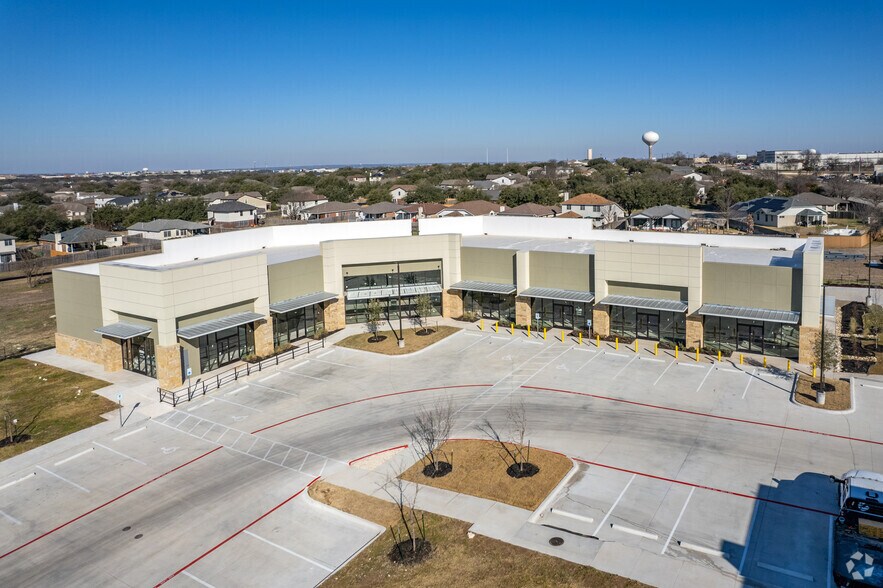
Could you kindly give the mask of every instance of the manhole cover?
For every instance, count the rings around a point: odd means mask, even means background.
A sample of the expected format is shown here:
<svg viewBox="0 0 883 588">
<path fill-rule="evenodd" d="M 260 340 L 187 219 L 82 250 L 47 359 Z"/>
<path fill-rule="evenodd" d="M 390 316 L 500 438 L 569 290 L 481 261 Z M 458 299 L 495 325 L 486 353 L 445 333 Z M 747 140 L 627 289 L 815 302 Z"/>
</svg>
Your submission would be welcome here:
<svg viewBox="0 0 883 588">
<path fill-rule="evenodd" d="M 561 546 L 564 542 L 563 538 L 555 536 L 550 539 L 549 540 L 549 544 L 553 546 Z"/>
<path fill-rule="evenodd" d="M 139 539 L 143 537 L 143 534 L 140 534 L 140 533 L 134 536 L 135 539 Z"/>
<path fill-rule="evenodd" d="M 124 532 L 131 530 L 131 526 L 127 526 L 122 529 L 123 533 Z"/>
</svg>

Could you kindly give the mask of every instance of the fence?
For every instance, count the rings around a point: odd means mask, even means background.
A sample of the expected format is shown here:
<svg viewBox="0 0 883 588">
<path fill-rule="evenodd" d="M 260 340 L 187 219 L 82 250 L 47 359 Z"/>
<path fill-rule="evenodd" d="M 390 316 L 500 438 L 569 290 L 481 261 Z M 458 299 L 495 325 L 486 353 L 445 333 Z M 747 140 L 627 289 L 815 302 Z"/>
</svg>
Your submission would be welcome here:
<svg viewBox="0 0 883 588">
<path fill-rule="evenodd" d="M 869 237 L 868 232 L 860 235 L 847 236 L 841 235 L 823 235 L 824 243 L 826 249 L 844 249 L 866 247 L 869 242 Z"/>
<path fill-rule="evenodd" d="M 194 396 L 205 395 L 208 391 L 217 389 L 226 384 L 236 381 L 241 377 L 262 371 L 263 367 L 271 367 L 325 347 L 325 342 L 324 338 L 317 342 L 307 342 L 306 346 L 297 347 L 291 350 L 280 353 L 258 362 L 250 363 L 217 374 L 204 380 L 200 378 L 196 382 L 173 391 L 157 387 L 160 402 L 165 402 L 176 406 L 180 402 L 192 400 Z"/>
<path fill-rule="evenodd" d="M 79 252 L 54 256 L 44 256 L 32 259 L 5 263 L 0 264 L 0 273 L 22 271 L 36 267 L 36 273 L 43 273 L 48 269 L 59 266 L 86 261 L 94 261 L 139 253 L 159 251 L 161 247 L 161 241 L 133 245 Z"/>
</svg>

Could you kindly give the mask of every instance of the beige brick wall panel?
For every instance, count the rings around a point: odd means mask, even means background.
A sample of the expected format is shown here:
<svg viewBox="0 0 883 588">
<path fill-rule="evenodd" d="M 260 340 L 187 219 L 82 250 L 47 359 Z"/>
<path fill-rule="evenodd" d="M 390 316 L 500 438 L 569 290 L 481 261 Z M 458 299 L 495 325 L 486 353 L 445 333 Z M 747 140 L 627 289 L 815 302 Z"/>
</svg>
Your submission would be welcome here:
<svg viewBox="0 0 883 588">
<path fill-rule="evenodd" d="M 104 371 L 111 372 L 119 371 L 123 369 L 122 360 L 122 344 L 118 340 L 105 337 L 102 341 L 103 359 Z"/>
<path fill-rule="evenodd" d="M 463 316 L 463 299 L 461 291 L 447 290 L 442 292 L 442 315 L 446 318 L 457 318 Z"/>
<path fill-rule="evenodd" d="M 531 324 L 531 306 L 529 297 L 515 297 L 515 304 L 516 324 L 525 326 Z"/>
<path fill-rule="evenodd" d="M 159 386 L 165 389 L 174 389 L 180 387 L 183 383 L 182 375 L 181 354 L 179 345 L 171 345 L 167 346 L 156 346 L 157 377 Z"/>
<path fill-rule="evenodd" d="M 265 356 L 272 355 L 274 350 L 273 339 L 273 333 L 272 318 L 268 318 L 264 320 L 256 321 L 254 330 L 255 352 L 258 356 Z"/>
<path fill-rule="evenodd" d="M 703 343 L 703 320 L 699 317 L 687 317 L 685 331 L 686 347 L 689 349 L 696 349 L 702 347 Z"/>
<path fill-rule="evenodd" d="M 56 333 L 55 338 L 56 350 L 59 354 L 85 360 L 100 365 L 104 366 L 104 349 L 101 344 L 74 337 L 60 333 Z"/>
<path fill-rule="evenodd" d="M 610 318 L 609 311 L 603 307 L 595 307 L 593 310 L 593 330 L 594 334 L 604 337 L 609 336 L 610 332 Z"/>
</svg>

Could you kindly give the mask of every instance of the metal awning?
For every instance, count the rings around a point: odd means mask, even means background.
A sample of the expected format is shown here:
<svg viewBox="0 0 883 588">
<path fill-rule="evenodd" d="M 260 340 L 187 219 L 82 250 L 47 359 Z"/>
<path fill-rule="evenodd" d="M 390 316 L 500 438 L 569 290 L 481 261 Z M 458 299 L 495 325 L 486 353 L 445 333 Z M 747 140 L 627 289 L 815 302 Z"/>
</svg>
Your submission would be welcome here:
<svg viewBox="0 0 883 588">
<path fill-rule="evenodd" d="M 270 311 L 273 313 L 282 314 L 291 311 L 307 307 L 337 298 L 336 294 L 328 292 L 320 291 L 270 304 Z"/>
<path fill-rule="evenodd" d="M 512 294 L 517 290 L 515 284 L 503 284 L 479 281 L 464 280 L 456 283 L 449 287 L 451 290 L 470 291 L 507 295 Z"/>
<path fill-rule="evenodd" d="M 773 310 L 720 305 L 714 304 L 703 304 L 698 311 L 699 315 L 709 316 L 713 316 L 774 322 L 789 324 L 798 324 L 800 319 L 800 312 Z"/>
<path fill-rule="evenodd" d="M 94 332 L 107 336 L 119 339 L 130 339 L 139 336 L 149 334 L 152 329 L 143 325 L 136 325 L 119 322 L 107 325 L 94 329 Z"/>
<path fill-rule="evenodd" d="M 384 287 L 362 288 L 354 288 L 346 291 L 345 295 L 348 300 L 382 299 L 395 298 L 399 296 L 399 286 L 382 286 Z M 426 283 L 428 284 L 410 284 L 401 286 L 401 296 L 411 296 L 427 294 L 441 293 L 443 290 L 440 284 Z"/>
<path fill-rule="evenodd" d="M 598 304 L 639 308 L 644 309 L 677 312 L 686 312 L 688 305 L 686 302 L 678 300 L 671 300 L 647 298 L 618 295 L 609 295 L 599 302 Z"/>
<path fill-rule="evenodd" d="M 533 287 L 520 292 L 519 296 L 524 297 L 528 297 L 576 302 L 591 303 L 594 299 L 593 292 Z"/>
<path fill-rule="evenodd" d="M 184 339 L 193 339 L 229 328 L 235 327 L 266 318 L 262 314 L 251 312 L 243 312 L 193 325 L 181 328 L 177 330 L 177 335 Z"/>
</svg>

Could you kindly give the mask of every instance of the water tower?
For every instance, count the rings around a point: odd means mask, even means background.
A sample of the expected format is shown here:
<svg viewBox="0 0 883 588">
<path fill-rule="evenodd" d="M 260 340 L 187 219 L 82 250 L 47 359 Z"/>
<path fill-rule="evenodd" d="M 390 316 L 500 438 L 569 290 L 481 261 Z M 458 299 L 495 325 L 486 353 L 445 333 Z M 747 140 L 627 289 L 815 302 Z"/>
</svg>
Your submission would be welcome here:
<svg viewBox="0 0 883 588">
<path fill-rule="evenodd" d="M 654 131 L 647 131 L 642 135 L 642 140 L 648 147 L 648 157 L 651 161 L 653 159 L 652 152 L 653 145 L 659 141 L 660 137 L 658 133 Z"/>
</svg>

